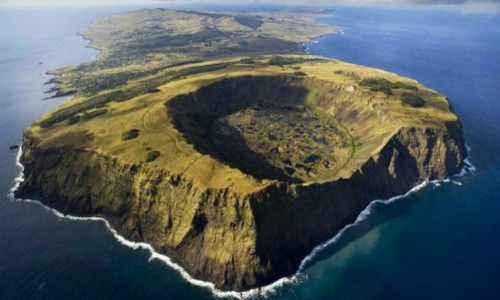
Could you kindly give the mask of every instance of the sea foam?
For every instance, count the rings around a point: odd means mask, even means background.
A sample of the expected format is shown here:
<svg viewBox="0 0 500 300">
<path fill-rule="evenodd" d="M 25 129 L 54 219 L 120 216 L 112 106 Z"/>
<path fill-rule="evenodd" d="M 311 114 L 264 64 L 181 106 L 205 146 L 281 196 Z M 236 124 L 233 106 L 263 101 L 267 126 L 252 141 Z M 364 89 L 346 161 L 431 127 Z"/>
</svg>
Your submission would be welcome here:
<svg viewBox="0 0 500 300">
<path fill-rule="evenodd" d="M 371 215 L 376 205 L 380 203 L 388 204 L 407 197 L 412 194 L 419 191 L 430 184 L 436 185 L 440 182 L 444 183 L 457 182 L 448 178 L 440 181 L 425 181 L 414 187 L 405 194 L 396 196 L 385 200 L 374 200 L 361 212 L 353 223 L 348 225 L 339 231 L 335 236 L 323 243 L 315 247 L 310 254 L 303 259 L 294 275 L 282 278 L 269 285 L 241 292 L 237 291 L 224 291 L 217 288 L 213 283 L 197 279 L 193 277 L 183 268 L 174 262 L 166 255 L 156 252 L 150 244 L 142 242 L 135 242 L 128 240 L 119 234 L 110 224 L 107 220 L 101 217 L 81 217 L 64 214 L 52 208 L 46 206 L 38 200 L 24 199 L 16 199 L 14 194 L 24 180 L 24 167 L 20 161 L 22 153 L 22 147 L 20 147 L 16 159 L 16 164 L 20 169 L 20 173 L 14 180 L 14 184 L 9 195 L 11 199 L 28 203 L 33 203 L 39 205 L 56 216 L 60 218 L 77 221 L 92 221 L 103 222 L 107 229 L 119 243 L 135 250 L 139 249 L 143 249 L 149 252 L 150 256 L 148 261 L 158 260 L 178 272 L 180 276 L 192 285 L 207 289 L 216 297 L 221 298 L 246 299 L 247 298 L 262 297 L 266 298 L 277 292 L 282 287 L 296 285 L 303 281 L 305 277 L 302 273 L 314 260 L 314 258 L 326 248 L 335 244 L 339 241 L 347 230 L 356 226 Z M 469 173 L 477 171 L 467 158 L 461 172 L 457 176 L 463 176 Z M 466 150 L 470 151 L 470 147 Z"/>
</svg>

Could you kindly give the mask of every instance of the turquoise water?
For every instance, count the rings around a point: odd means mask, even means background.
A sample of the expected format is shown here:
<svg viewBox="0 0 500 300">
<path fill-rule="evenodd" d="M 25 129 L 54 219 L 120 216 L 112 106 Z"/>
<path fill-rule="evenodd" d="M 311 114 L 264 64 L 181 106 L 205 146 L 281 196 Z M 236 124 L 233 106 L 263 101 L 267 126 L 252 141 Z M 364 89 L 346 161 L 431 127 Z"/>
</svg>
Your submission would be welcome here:
<svg viewBox="0 0 500 300">
<path fill-rule="evenodd" d="M 500 161 L 500 22 L 498 17 L 464 15 L 457 11 L 441 9 L 393 9 L 336 7 L 339 17 L 328 17 L 322 21 L 343 27 L 344 35 L 326 37 L 309 46 L 309 52 L 388 70 L 414 78 L 448 96 L 463 124 L 467 142 L 471 148 L 470 159 L 478 171 L 439 186 L 431 185 L 408 197 L 386 204 L 375 204 L 369 214 L 313 259 L 300 277 L 301 283 L 277 288 L 269 296 L 273 299 L 499 299 L 500 291 Z M 86 43 L 73 34 L 86 27 L 89 21 L 110 14 L 131 9 L 131 7 L 83 8 L 71 10 L 0 10 L 0 126 L 0 263 L 0 299 L 93 299 L 97 298 L 126 299 L 209 299 L 213 297 L 208 290 L 191 285 L 176 272 L 157 260 L 149 261 L 150 253 L 142 249 L 135 250 L 118 243 L 102 222 L 76 221 L 60 218 L 37 204 L 10 200 L 7 196 L 19 171 L 15 163 L 16 152 L 8 150 L 8 146 L 20 142 L 22 132 L 33 120 L 66 99 L 42 101 L 45 81 L 50 79 L 42 73 L 46 70 L 91 60 L 98 52 L 85 47 Z M 277 11 L 278 6 L 265 7 Z"/>
</svg>

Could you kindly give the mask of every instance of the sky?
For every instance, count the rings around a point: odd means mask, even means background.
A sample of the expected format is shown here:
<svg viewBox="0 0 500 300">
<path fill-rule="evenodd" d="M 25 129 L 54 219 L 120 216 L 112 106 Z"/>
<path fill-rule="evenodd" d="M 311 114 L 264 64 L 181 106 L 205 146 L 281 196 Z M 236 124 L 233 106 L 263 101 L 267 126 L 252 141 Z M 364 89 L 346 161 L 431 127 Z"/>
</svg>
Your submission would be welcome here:
<svg viewBox="0 0 500 300">
<path fill-rule="evenodd" d="M 233 2 L 246 3 L 253 2 L 264 3 L 268 3 L 313 4 L 337 4 L 382 5 L 420 5 L 424 6 L 441 5 L 452 5 L 461 8 L 464 13 L 482 14 L 489 15 L 496 15 L 500 14 L 500 0 L 250 0 L 215 0 L 209 1 L 191 0 L 0 0 L 0 6 L 32 6 L 77 5 L 104 5 L 131 4 L 173 2 L 173 3 L 192 2 L 216 2 L 229 3 Z"/>
</svg>

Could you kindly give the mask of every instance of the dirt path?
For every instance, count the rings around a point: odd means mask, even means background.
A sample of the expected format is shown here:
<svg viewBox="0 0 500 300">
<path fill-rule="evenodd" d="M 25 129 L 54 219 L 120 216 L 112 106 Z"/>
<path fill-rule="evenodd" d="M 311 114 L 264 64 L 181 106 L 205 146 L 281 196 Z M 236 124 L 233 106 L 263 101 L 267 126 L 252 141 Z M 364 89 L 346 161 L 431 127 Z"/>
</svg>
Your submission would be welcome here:
<svg viewBox="0 0 500 300">
<path fill-rule="evenodd" d="M 189 151 L 184 150 L 179 144 L 179 142 L 175 136 L 167 130 L 155 128 L 154 125 L 148 123 L 148 120 L 152 118 L 151 113 L 157 110 L 165 109 L 163 103 L 159 103 L 154 105 L 147 109 L 142 118 L 143 128 L 152 132 L 163 133 L 167 135 L 171 140 L 171 141 L 175 146 L 178 151 L 185 154 L 190 154 Z M 196 155 L 192 155 L 192 157 L 185 167 L 182 172 L 184 173 L 192 167 L 203 155 L 198 153 Z M 168 116 L 166 121 L 168 123 Z M 164 125 L 167 126 L 167 124 Z"/>
</svg>

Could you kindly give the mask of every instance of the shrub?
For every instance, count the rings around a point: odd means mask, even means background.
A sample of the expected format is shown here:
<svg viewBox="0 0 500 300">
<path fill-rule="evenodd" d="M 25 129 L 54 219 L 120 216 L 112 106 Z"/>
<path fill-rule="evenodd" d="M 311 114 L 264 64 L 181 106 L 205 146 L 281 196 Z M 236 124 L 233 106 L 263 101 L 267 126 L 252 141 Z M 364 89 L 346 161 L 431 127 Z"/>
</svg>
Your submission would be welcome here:
<svg viewBox="0 0 500 300">
<path fill-rule="evenodd" d="M 403 93 L 401 96 L 401 100 L 403 104 L 408 105 L 414 107 L 422 107 L 425 105 L 425 101 L 420 97 L 414 94 L 410 93 Z"/>
<path fill-rule="evenodd" d="M 314 58 L 291 57 L 275 56 L 274 56 L 269 59 L 268 64 L 278 66 L 280 66 L 292 64 L 299 64 L 304 62 L 313 61 L 322 61 L 322 59 Z"/>
<path fill-rule="evenodd" d="M 360 83 L 361 86 L 365 86 L 370 87 L 370 90 L 377 92 L 382 92 L 387 95 L 392 95 L 391 86 L 390 88 L 391 82 L 385 79 L 381 78 L 365 78 L 367 79 L 363 79 Z"/>
<path fill-rule="evenodd" d="M 284 57 L 280 56 L 274 56 L 270 58 L 268 63 L 271 65 L 280 66 L 282 66 L 286 64 L 290 64 L 297 63 L 298 61 L 297 59 Z"/>
<path fill-rule="evenodd" d="M 396 83 L 391 83 L 391 88 L 396 89 L 401 89 L 399 88 L 406 89 L 417 91 L 419 89 L 415 86 L 410 84 L 408 84 L 401 82 L 394 82 Z"/>
<path fill-rule="evenodd" d="M 151 162 L 155 160 L 160 156 L 160 152 L 155 150 L 148 152 L 146 160 L 146 162 Z"/>
<path fill-rule="evenodd" d="M 134 175 L 138 173 L 139 171 L 139 169 L 137 165 L 132 165 L 129 170 L 131 175 Z"/>
<path fill-rule="evenodd" d="M 129 140 L 137 138 L 139 136 L 140 130 L 138 129 L 132 129 L 123 133 L 122 134 L 122 140 Z"/>
<path fill-rule="evenodd" d="M 407 89 L 415 91 L 419 89 L 415 86 L 401 82 L 392 82 L 386 79 L 382 78 L 366 78 L 360 81 L 360 85 L 370 87 L 371 90 L 377 92 L 382 92 L 388 96 L 393 94 L 391 89 Z"/>
<path fill-rule="evenodd" d="M 143 94 L 153 89 L 170 81 L 175 80 L 184 76 L 206 72 L 216 71 L 224 68 L 230 65 L 232 63 L 220 63 L 206 66 L 198 66 L 165 73 L 143 81 L 138 86 L 124 87 L 124 90 L 117 90 L 102 94 L 98 94 L 87 99 L 86 100 L 68 107 L 63 108 L 55 112 L 49 117 L 38 124 L 43 128 L 47 128 L 57 123 L 64 121 L 77 114 L 85 111 L 91 109 L 104 107 L 108 103 L 112 101 L 119 102 L 126 101 Z"/>
<path fill-rule="evenodd" d="M 301 71 L 296 71 L 295 70 L 294 75 L 299 76 L 306 76 L 307 74 L 305 72 Z"/>
<path fill-rule="evenodd" d="M 92 110 L 94 111 L 84 113 L 82 117 L 83 120 L 89 120 L 101 115 L 105 114 L 109 111 L 106 109 L 99 109 L 97 110 Z"/>
<path fill-rule="evenodd" d="M 253 59 L 249 58 L 243 58 L 245 59 L 241 59 L 240 62 L 244 64 L 255 64 L 255 61 Z"/>
<path fill-rule="evenodd" d="M 153 88 L 151 89 L 146 92 L 151 94 L 152 93 L 156 93 L 161 92 L 161 90 L 157 88 Z"/>
<path fill-rule="evenodd" d="M 81 116 L 79 115 L 75 115 L 69 118 L 67 123 L 68 125 L 72 125 L 77 123 L 81 120 Z"/>
<path fill-rule="evenodd" d="M 258 18 L 254 17 L 240 16 L 235 16 L 234 19 L 237 22 L 242 25 L 250 28 L 256 30 L 254 29 L 258 29 L 264 22 Z"/>
</svg>

